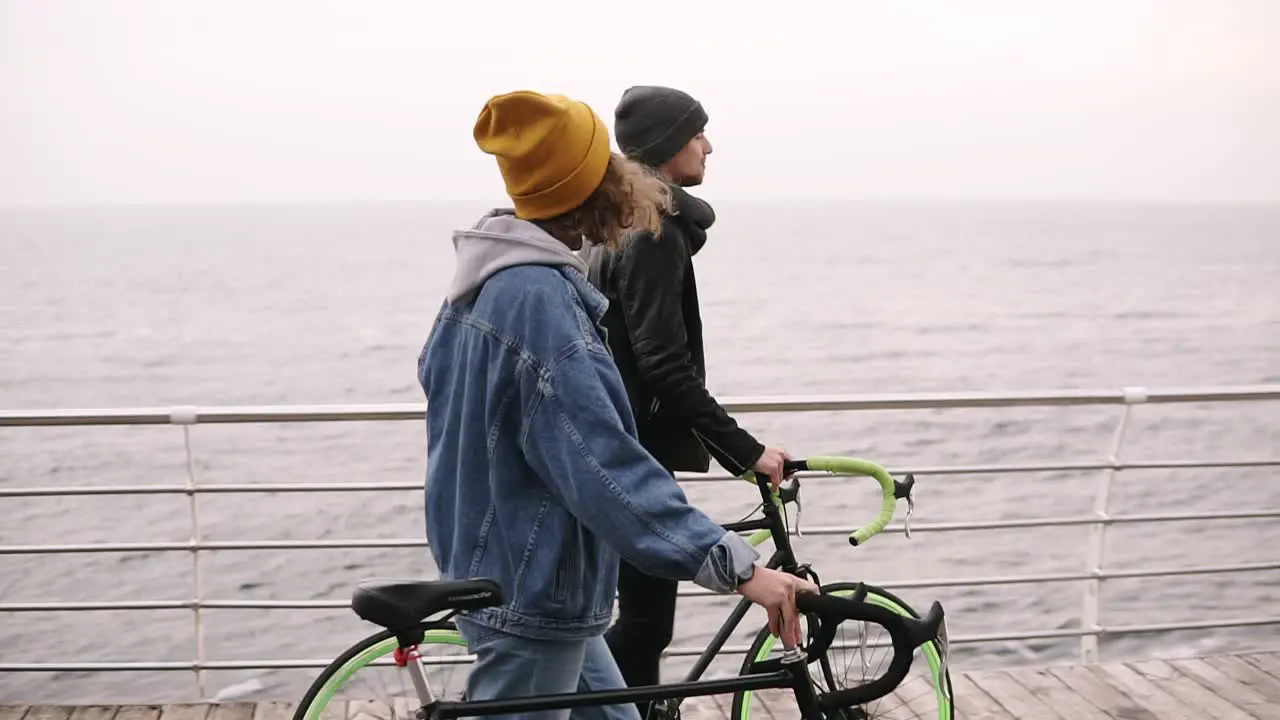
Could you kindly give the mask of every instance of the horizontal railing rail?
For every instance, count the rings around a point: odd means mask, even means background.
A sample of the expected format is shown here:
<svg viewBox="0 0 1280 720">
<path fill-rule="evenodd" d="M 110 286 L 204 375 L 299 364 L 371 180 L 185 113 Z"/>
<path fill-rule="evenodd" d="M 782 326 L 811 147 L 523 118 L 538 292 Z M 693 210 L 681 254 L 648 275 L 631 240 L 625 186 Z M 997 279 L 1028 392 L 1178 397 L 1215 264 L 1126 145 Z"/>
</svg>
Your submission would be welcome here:
<svg viewBox="0 0 1280 720">
<path fill-rule="evenodd" d="M 893 394 L 780 396 L 722 399 L 721 404 L 731 413 L 810 412 L 897 410 L 1117 405 L 1280 400 L 1280 384 L 1264 385 L 1158 389 L 1135 386 L 1117 389 Z M 190 406 L 111 409 L 56 409 L 0 410 L 0 427 L 103 425 L 206 424 L 288 422 L 383 421 L 422 420 L 426 403 L 210 407 Z"/>
<path fill-rule="evenodd" d="M 1192 630 L 1280 625 L 1280 616 L 1265 615 L 1204 621 L 1107 626 L 1100 625 L 1100 583 L 1109 580 L 1280 571 L 1280 556 L 1270 561 L 1176 567 L 1103 568 L 1103 537 L 1108 526 L 1280 518 L 1280 508 L 1221 511 L 1115 514 L 1109 511 L 1110 486 L 1118 473 L 1133 470 L 1280 467 L 1280 458 L 1122 459 L 1120 451 L 1133 407 L 1144 404 L 1280 401 L 1280 385 L 1253 386 L 1164 389 L 1067 390 L 996 393 L 981 392 L 749 398 L 728 399 L 724 403 L 731 413 L 767 413 L 1085 406 L 1119 406 L 1122 412 L 1106 457 L 1082 462 L 1035 462 L 889 468 L 894 474 L 947 475 L 1077 472 L 1101 472 L 1093 514 L 1083 515 L 912 524 L 912 532 L 960 532 L 1084 526 L 1092 530 L 1083 571 L 944 578 L 888 579 L 874 583 L 890 589 L 993 586 L 1044 583 L 1085 583 L 1082 622 L 1080 628 L 976 634 L 952 638 L 956 645 L 1080 638 L 1083 660 L 1096 661 L 1099 637 Z M 190 535 L 188 540 L 166 541 L 0 544 L 0 556 L 149 552 L 191 553 L 195 590 L 191 599 L 147 599 L 104 602 L 0 602 L 1 613 L 128 611 L 147 612 L 184 611 L 193 613 L 196 640 L 195 657 L 191 662 L 121 662 L 43 663 L 0 662 L 0 672 L 103 671 L 194 671 L 203 696 L 205 671 L 323 667 L 329 659 L 206 659 L 202 614 L 203 610 L 331 610 L 349 607 L 349 600 L 266 600 L 211 598 L 204 595 L 200 555 L 214 551 L 363 549 L 426 547 L 424 537 L 272 540 L 202 538 L 197 502 L 198 496 L 274 493 L 420 492 L 422 482 L 260 483 L 200 483 L 195 467 L 190 427 L 203 424 L 423 421 L 425 405 L 420 403 L 345 405 L 1 410 L 0 427 L 181 425 L 187 460 L 187 476 L 184 484 L 134 484 L 111 486 L 14 486 L 0 488 L 0 498 L 184 495 L 189 498 Z M 677 473 L 680 482 L 697 483 L 736 480 L 730 475 Z M 820 526 L 802 530 L 805 536 L 846 536 L 849 528 Z M 682 597 L 708 597 L 714 593 L 687 584 L 679 590 Z M 703 648 L 672 647 L 668 658 L 698 655 Z M 747 647 L 729 646 L 725 654 L 744 654 Z M 885 532 L 904 532 L 902 524 L 890 524 Z M 826 477 L 821 473 L 801 473 L 802 477 Z"/>
<path fill-rule="evenodd" d="M 228 494 L 276 493 L 416 491 L 423 490 L 422 481 L 414 482 L 279 483 L 201 484 L 196 488 L 175 484 L 160 484 L 101 486 L 43 486 L 0 488 L 0 498 L 11 497 L 143 495 Z M 894 475 L 914 474 L 924 476 L 1030 473 L 1049 472 L 1083 472 L 1109 469 L 1120 470 L 1159 469 L 1207 469 L 1280 466 L 1280 458 L 1237 460 L 1204 460 L 1071 463 L 1039 463 L 1000 465 L 892 467 L 886 469 Z M 726 474 L 698 474 L 677 472 L 677 480 L 686 483 L 719 482 L 738 479 Z M 828 477 L 843 477 L 838 474 L 800 472 L 796 475 L 801 478 Z"/>
<path fill-rule="evenodd" d="M 1098 573 L 1050 573 L 998 576 L 982 576 L 912 580 L 868 580 L 869 584 L 891 590 L 949 587 L 984 586 L 1070 582 L 1097 579 L 1123 579 L 1259 572 L 1280 570 L 1280 561 L 1273 562 L 1187 567 L 1172 567 L 1142 570 L 1110 571 Z M 20 602 L 0 603 L 0 612 L 112 611 L 131 610 L 255 609 L 298 609 L 325 610 L 350 608 L 349 600 L 188 600 L 65 602 Z M 716 597 L 716 593 L 699 588 L 682 588 L 677 594 L 681 597 Z"/>
</svg>

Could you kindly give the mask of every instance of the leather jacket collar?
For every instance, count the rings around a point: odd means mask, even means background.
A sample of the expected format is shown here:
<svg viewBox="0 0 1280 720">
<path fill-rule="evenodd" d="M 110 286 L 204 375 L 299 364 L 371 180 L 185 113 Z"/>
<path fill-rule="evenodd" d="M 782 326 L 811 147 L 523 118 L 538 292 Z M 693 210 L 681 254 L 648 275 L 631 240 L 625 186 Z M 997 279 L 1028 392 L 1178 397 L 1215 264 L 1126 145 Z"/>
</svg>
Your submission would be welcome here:
<svg viewBox="0 0 1280 720">
<path fill-rule="evenodd" d="M 671 185 L 674 209 L 670 216 L 672 221 L 679 224 L 688 243 L 691 254 L 696 254 L 705 244 L 707 237 L 707 229 L 713 225 L 716 219 L 715 211 L 709 203 L 692 195 L 682 187 Z"/>
</svg>

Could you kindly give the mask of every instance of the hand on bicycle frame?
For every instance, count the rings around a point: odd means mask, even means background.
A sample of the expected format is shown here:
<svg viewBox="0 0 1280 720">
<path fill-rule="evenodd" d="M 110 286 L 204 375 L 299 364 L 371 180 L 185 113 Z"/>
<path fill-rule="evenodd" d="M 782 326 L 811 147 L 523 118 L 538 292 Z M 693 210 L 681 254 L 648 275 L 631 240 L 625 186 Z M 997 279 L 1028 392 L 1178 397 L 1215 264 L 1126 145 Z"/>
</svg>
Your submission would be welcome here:
<svg viewBox="0 0 1280 720">
<path fill-rule="evenodd" d="M 738 592 L 752 602 L 766 608 L 770 632 L 781 640 L 785 648 L 789 650 L 799 646 L 802 636 L 796 601 L 797 594 L 803 592 L 820 593 L 818 586 L 810 581 L 785 572 L 764 567 L 756 567 L 750 580 L 739 586 Z"/>
</svg>

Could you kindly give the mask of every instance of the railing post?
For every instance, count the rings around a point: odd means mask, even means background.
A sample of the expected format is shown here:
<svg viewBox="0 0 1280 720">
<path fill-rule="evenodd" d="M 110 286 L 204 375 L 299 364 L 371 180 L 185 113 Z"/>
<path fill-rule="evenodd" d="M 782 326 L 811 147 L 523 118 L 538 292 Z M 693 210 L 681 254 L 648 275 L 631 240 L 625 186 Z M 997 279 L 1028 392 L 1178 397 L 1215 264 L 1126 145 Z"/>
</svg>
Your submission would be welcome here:
<svg viewBox="0 0 1280 720">
<path fill-rule="evenodd" d="M 1109 506 L 1112 483 L 1120 467 L 1120 454 L 1133 405 L 1145 401 L 1147 397 L 1146 389 L 1130 387 L 1124 390 L 1125 403 L 1120 420 L 1114 432 L 1108 458 L 1109 466 L 1102 474 L 1095 498 L 1094 509 L 1095 521 L 1090 527 L 1090 537 L 1084 571 L 1094 576 L 1085 585 L 1082 610 L 1081 629 L 1087 633 L 1081 636 L 1081 659 L 1085 664 L 1099 662 L 1099 644 L 1102 574 L 1102 568 L 1105 551 L 1106 528 L 1110 521 Z"/>
<path fill-rule="evenodd" d="M 198 415 L 194 408 L 176 408 L 171 411 L 170 417 L 173 424 L 181 425 L 183 434 L 187 471 L 186 493 L 189 499 L 190 529 L 190 549 L 192 560 L 194 599 L 192 604 L 195 641 L 195 672 L 198 691 L 202 701 L 206 698 L 205 673 L 205 648 L 202 618 L 203 593 L 199 557 L 201 541 L 197 496 L 198 492 L 197 473 L 189 428 L 197 422 Z"/>
</svg>

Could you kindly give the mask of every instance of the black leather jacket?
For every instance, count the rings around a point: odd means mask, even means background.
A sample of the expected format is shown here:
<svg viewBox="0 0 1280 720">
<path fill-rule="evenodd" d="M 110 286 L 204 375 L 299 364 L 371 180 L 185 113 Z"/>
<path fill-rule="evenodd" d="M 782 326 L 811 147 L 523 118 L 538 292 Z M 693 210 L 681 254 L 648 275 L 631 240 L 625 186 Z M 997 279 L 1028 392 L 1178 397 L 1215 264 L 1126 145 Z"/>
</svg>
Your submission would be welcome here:
<svg viewBox="0 0 1280 720">
<path fill-rule="evenodd" d="M 588 246 L 582 251 L 590 282 L 610 300 L 603 320 L 610 348 L 626 386 L 642 445 L 670 471 L 707 472 L 710 456 L 734 476 L 744 474 L 760 457 L 765 447 L 739 425 L 710 394 L 705 385 L 705 360 L 700 313 L 692 257 L 706 242 L 706 230 L 716 218 L 710 205 L 674 186 L 675 213 L 664 218 L 660 237 L 645 233 L 634 237 L 617 253 L 598 246 Z"/>
</svg>

